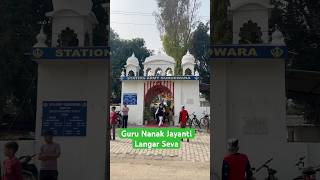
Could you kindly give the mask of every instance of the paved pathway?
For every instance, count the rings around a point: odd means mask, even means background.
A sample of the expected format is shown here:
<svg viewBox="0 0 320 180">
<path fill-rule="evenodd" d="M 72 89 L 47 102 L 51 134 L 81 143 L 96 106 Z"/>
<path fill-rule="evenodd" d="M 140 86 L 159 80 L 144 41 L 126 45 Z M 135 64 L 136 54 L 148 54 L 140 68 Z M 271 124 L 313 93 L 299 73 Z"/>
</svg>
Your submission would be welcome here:
<svg viewBox="0 0 320 180">
<path fill-rule="evenodd" d="M 133 149 L 132 146 L 131 140 L 122 140 L 117 137 L 115 141 L 110 141 L 110 151 L 111 161 L 110 159 L 111 180 L 185 180 L 210 180 L 210 166 L 209 157 L 210 153 L 209 134 L 207 133 L 197 132 L 195 139 L 188 142 L 184 141 L 181 145 L 181 149 L 177 150 L 163 150 Z"/>
<path fill-rule="evenodd" d="M 110 164 L 111 176 L 110 180 L 210 180 L 210 172 L 209 167 L 210 167 L 209 163 L 188 163 L 185 161 L 151 160 L 146 160 L 126 159 L 118 160 L 113 159 Z"/>
</svg>

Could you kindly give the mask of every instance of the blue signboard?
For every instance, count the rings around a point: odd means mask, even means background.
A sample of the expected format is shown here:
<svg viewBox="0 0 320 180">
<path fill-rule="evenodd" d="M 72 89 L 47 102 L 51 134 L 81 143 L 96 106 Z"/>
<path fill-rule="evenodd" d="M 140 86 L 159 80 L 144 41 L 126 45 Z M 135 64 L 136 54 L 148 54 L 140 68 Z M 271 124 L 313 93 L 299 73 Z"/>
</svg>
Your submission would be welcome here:
<svg viewBox="0 0 320 180">
<path fill-rule="evenodd" d="M 288 54 L 288 50 L 286 46 L 270 46 L 260 45 L 262 46 L 254 45 L 215 45 L 213 46 L 212 47 L 212 54 L 211 58 L 212 60 L 221 59 L 229 59 L 236 58 L 234 59 L 252 58 L 256 58 L 260 59 L 263 58 L 267 59 L 280 58 L 286 58 Z"/>
<path fill-rule="evenodd" d="M 86 136 L 87 116 L 87 101 L 43 101 L 43 105 L 42 128 L 42 134 L 49 130 L 53 132 L 55 136 Z"/>
<path fill-rule="evenodd" d="M 67 48 L 33 48 L 32 53 L 33 58 L 34 60 L 41 59 L 55 60 L 56 59 L 104 59 L 108 60 L 109 58 L 109 52 L 110 52 L 108 47 L 71 47 Z"/>
<path fill-rule="evenodd" d="M 124 93 L 123 96 L 123 103 L 129 105 L 137 105 L 137 94 L 135 93 Z"/>
<path fill-rule="evenodd" d="M 126 77 L 121 77 L 121 80 L 151 80 L 155 81 L 160 80 L 158 81 L 167 80 L 199 80 L 199 76 L 135 76 L 129 77 L 131 76 L 124 76 Z"/>
</svg>

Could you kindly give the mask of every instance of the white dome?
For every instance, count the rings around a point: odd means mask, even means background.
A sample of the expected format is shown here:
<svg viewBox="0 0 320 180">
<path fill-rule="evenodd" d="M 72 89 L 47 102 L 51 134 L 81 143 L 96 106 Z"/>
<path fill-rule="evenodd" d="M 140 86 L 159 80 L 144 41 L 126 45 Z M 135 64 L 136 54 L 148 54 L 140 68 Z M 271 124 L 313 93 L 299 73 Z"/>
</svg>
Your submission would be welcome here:
<svg viewBox="0 0 320 180">
<path fill-rule="evenodd" d="M 137 58 L 136 59 L 134 52 L 131 57 L 128 58 L 126 62 L 127 66 L 130 65 L 139 66 L 139 62 Z"/>
<path fill-rule="evenodd" d="M 186 55 L 183 56 L 181 63 L 181 65 L 190 64 L 195 64 L 195 59 L 193 55 L 189 53 L 191 52 L 187 51 Z"/>
<path fill-rule="evenodd" d="M 173 57 L 166 55 L 168 54 L 161 53 L 157 53 L 159 54 L 151 56 L 147 58 L 146 58 L 145 62 L 142 64 L 147 64 L 160 61 L 164 61 L 172 64 L 175 64 L 175 61 Z"/>
</svg>

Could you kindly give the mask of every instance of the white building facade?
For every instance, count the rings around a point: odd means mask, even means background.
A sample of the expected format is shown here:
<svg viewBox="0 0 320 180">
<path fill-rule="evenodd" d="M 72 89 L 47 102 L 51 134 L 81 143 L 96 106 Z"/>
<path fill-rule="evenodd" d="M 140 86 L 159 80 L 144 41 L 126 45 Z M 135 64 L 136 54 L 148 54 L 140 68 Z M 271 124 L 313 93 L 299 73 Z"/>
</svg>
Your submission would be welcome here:
<svg viewBox="0 0 320 180">
<path fill-rule="evenodd" d="M 165 97 L 169 97 L 172 101 L 171 107 L 174 107 L 175 123 L 176 125 L 178 121 L 178 115 L 183 104 L 190 113 L 194 113 L 200 115 L 203 111 L 200 106 L 199 79 L 199 73 L 195 69 L 195 57 L 188 52 L 182 59 L 181 67 L 183 70 L 183 75 L 176 76 L 174 71 L 176 64 L 173 58 L 163 53 L 159 53 L 155 55 L 146 58 L 143 64 L 142 74 L 139 74 L 140 67 L 138 59 L 134 56 L 134 52 L 127 60 L 125 67 L 125 72 L 123 71 L 121 75 L 122 87 L 121 104 L 126 103 L 130 110 L 128 124 L 141 125 L 145 124 L 145 120 L 151 120 L 144 117 L 145 107 L 149 107 L 153 99 L 161 95 Z"/>
</svg>

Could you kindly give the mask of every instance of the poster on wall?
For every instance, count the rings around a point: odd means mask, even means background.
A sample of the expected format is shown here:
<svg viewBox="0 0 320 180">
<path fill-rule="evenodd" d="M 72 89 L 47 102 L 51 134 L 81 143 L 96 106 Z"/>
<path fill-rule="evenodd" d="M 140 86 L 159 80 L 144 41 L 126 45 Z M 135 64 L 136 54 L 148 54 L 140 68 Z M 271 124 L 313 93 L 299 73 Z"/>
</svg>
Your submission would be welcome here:
<svg viewBox="0 0 320 180">
<path fill-rule="evenodd" d="M 124 93 L 123 96 L 123 103 L 124 103 L 128 105 L 137 105 L 137 94 L 135 93 Z"/>
<path fill-rule="evenodd" d="M 87 118 L 87 101 L 43 101 L 42 129 L 41 134 L 49 130 L 53 132 L 55 136 L 86 136 Z"/>
</svg>

